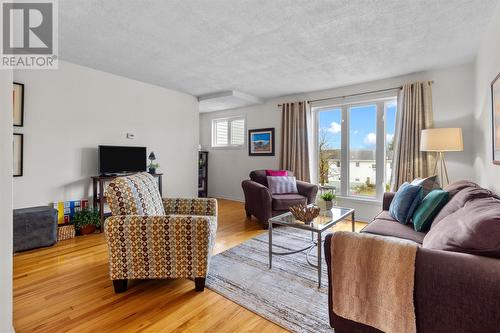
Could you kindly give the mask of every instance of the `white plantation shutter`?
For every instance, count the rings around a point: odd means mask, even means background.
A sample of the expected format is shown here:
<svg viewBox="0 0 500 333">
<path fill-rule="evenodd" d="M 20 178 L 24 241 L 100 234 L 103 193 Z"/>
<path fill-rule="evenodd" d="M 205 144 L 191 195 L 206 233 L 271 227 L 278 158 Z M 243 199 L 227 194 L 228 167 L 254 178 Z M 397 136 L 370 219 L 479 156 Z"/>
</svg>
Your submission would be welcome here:
<svg viewBox="0 0 500 333">
<path fill-rule="evenodd" d="M 231 145 L 242 145 L 244 144 L 245 126 L 244 119 L 237 119 L 231 121 Z"/>
<path fill-rule="evenodd" d="M 212 120 L 212 147 L 243 147 L 245 140 L 245 117 L 231 117 L 233 118 L 216 119 Z"/>
<path fill-rule="evenodd" d="M 228 121 L 226 120 L 216 120 L 215 122 L 214 129 L 215 133 L 214 138 L 215 138 L 214 143 L 215 146 L 224 146 L 228 144 Z"/>
</svg>

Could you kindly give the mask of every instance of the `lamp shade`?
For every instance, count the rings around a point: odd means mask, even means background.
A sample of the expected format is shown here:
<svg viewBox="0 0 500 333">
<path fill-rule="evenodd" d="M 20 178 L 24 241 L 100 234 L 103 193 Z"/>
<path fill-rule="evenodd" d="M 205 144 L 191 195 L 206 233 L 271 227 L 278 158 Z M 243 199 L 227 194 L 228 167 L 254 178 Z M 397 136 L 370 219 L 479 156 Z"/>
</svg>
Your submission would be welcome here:
<svg viewBox="0 0 500 333">
<path fill-rule="evenodd" d="M 151 152 L 148 158 L 150 160 L 156 160 L 156 158 L 154 152 Z"/>
<path fill-rule="evenodd" d="M 463 145 L 462 128 L 433 128 L 431 129 L 426 129 L 422 130 L 421 134 L 420 151 L 440 152 L 463 151 Z"/>
</svg>

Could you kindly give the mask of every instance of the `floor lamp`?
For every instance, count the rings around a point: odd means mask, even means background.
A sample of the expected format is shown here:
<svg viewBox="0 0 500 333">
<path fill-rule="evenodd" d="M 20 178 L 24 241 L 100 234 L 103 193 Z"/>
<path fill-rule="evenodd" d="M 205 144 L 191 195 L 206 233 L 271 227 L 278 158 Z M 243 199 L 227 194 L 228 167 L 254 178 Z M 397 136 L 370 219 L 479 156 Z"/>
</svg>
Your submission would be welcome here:
<svg viewBox="0 0 500 333">
<path fill-rule="evenodd" d="M 438 175 L 442 186 L 449 184 L 448 172 L 444 156 L 445 152 L 463 151 L 463 145 L 462 128 L 433 128 L 422 130 L 421 135 L 420 150 L 427 152 L 436 152 L 437 156 L 433 173 Z"/>
</svg>

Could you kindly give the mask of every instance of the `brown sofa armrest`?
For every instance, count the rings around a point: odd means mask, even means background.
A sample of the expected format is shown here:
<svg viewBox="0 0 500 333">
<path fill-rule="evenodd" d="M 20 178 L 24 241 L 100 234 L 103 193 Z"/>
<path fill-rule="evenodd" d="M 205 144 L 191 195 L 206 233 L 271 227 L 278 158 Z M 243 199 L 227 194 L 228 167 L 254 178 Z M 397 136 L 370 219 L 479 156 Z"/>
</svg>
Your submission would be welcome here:
<svg viewBox="0 0 500 333">
<path fill-rule="evenodd" d="M 317 185 L 301 181 L 297 181 L 297 187 L 299 194 L 303 195 L 303 196 L 307 197 L 307 203 L 310 204 L 314 203 L 316 199 L 316 196 L 318 191 L 318 187 Z"/>
<path fill-rule="evenodd" d="M 272 197 L 270 192 L 268 188 L 256 182 L 249 180 L 244 180 L 241 185 L 244 193 L 245 199 L 245 209 L 247 213 L 253 215 L 266 225 L 268 220 L 268 219 L 272 217 Z"/>
<path fill-rule="evenodd" d="M 382 209 L 386 211 L 388 211 L 391 203 L 395 195 L 395 192 L 385 192 L 383 195 L 383 205 Z"/>
<path fill-rule="evenodd" d="M 500 260 L 498 259 L 448 251 L 442 251 L 418 248 L 415 262 L 414 301 L 417 326 L 417 331 L 421 333 L 446 332 L 496 332 L 500 326 L 500 273 Z M 380 331 L 372 327 L 337 316 L 332 310 L 332 293 L 329 289 L 329 309 L 330 325 L 339 333 L 355 332 L 374 333 Z M 324 249 L 328 275 L 329 288 L 331 288 L 331 277 L 330 273 L 331 261 L 330 251 L 332 234 L 328 234 L 325 239 Z"/>
<path fill-rule="evenodd" d="M 498 259 L 448 251 L 440 251 L 421 248 L 417 251 L 415 277 L 415 305 L 417 321 L 417 331 L 422 332 L 496 332 L 500 326 L 500 270 L 500 260 Z"/>
</svg>

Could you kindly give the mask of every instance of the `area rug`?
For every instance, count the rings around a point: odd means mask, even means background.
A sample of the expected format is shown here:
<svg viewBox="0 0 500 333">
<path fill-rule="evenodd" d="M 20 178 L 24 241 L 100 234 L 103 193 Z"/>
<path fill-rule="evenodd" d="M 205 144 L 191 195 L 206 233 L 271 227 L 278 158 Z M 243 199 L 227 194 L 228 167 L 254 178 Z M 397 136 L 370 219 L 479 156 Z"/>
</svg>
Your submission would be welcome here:
<svg viewBox="0 0 500 333">
<path fill-rule="evenodd" d="M 328 286 L 326 264 L 323 259 L 322 287 L 318 289 L 317 282 L 317 269 L 307 264 L 305 252 L 284 256 L 273 256 L 273 268 L 268 270 L 268 234 L 266 233 L 214 256 L 211 260 L 210 271 L 206 283 L 207 287 L 253 312 L 293 332 L 333 332 L 329 325 L 328 310 Z M 273 243 L 275 252 L 295 250 L 305 247 L 311 238 L 310 232 L 291 228 L 274 228 L 273 233 Z M 316 262 L 317 258 L 315 254 L 311 253 L 310 258 L 311 262 Z M 312 252 L 317 252 L 316 247 Z"/>
</svg>

